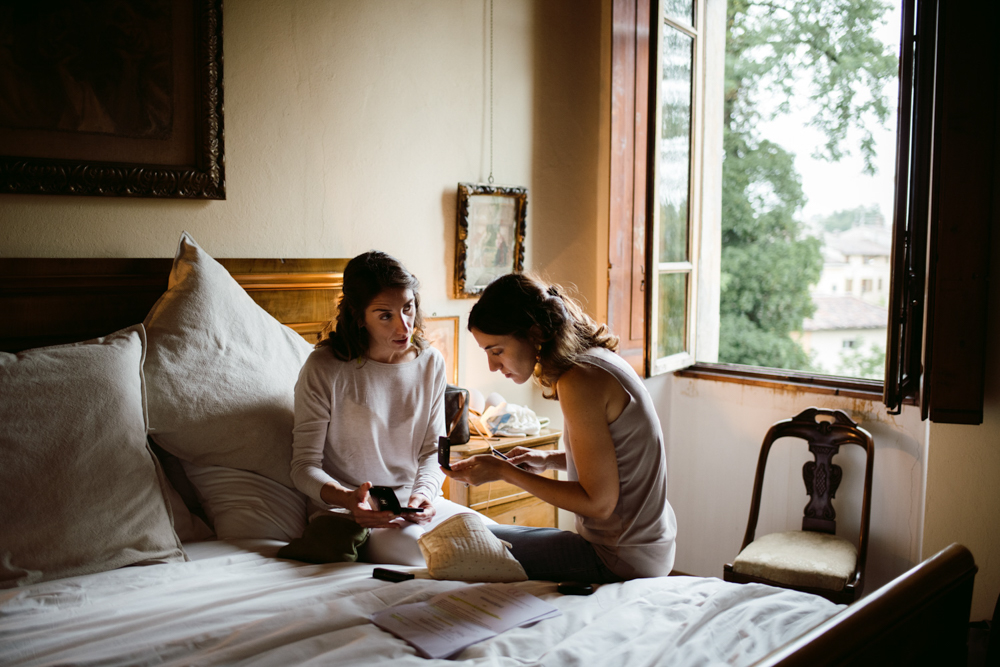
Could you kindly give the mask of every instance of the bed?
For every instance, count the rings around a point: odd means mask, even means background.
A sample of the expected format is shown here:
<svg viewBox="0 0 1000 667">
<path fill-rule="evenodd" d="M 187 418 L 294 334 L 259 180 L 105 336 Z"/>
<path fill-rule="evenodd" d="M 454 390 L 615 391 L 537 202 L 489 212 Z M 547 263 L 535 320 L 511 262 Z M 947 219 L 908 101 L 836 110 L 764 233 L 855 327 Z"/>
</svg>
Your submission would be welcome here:
<svg viewBox="0 0 1000 667">
<path fill-rule="evenodd" d="M 290 392 L 301 356 L 334 311 L 344 260 L 215 260 L 184 234 L 174 259 L 0 259 L 0 350 L 15 354 L 0 355 L 0 665 L 168 665 L 445 664 L 419 657 L 413 647 L 369 622 L 372 613 L 473 584 L 435 579 L 419 568 L 411 581 L 390 583 L 374 579 L 370 563 L 313 564 L 277 558 L 275 552 L 305 526 L 305 505 L 287 481 Z M 561 596 L 551 582 L 529 581 L 512 584 L 557 607 L 562 614 L 472 645 L 447 661 L 477 665 L 709 665 L 962 664 L 976 566 L 968 549 L 955 544 L 846 608 L 804 593 L 702 577 L 672 576 L 600 586 L 592 596 Z M 244 366 L 218 369 L 235 358 Z"/>
</svg>

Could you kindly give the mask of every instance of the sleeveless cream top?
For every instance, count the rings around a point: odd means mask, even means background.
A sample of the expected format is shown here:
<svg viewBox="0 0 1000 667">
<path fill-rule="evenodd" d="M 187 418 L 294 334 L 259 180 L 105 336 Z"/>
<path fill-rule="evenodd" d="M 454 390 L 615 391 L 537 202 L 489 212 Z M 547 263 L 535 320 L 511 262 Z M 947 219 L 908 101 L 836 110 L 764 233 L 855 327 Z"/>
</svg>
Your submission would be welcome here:
<svg viewBox="0 0 1000 667">
<path fill-rule="evenodd" d="M 600 558 L 614 572 L 625 579 L 667 575 L 672 570 L 675 554 L 676 518 L 666 496 L 667 484 L 666 458 L 660 423 L 647 390 L 631 366 L 615 353 L 602 348 L 594 348 L 581 355 L 579 361 L 605 370 L 617 380 L 629 396 L 629 402 L 620 415 L 609 427 L 615 450 L 620 483 L 618 502 L 611 516 L 602 520 L 576 515 L 576 531 L 593 545 Z M 578 477 L 572 454 L 572 434 L 567 423 L 565 429 L 568 479 L 576 481 Z"/>
</svg>

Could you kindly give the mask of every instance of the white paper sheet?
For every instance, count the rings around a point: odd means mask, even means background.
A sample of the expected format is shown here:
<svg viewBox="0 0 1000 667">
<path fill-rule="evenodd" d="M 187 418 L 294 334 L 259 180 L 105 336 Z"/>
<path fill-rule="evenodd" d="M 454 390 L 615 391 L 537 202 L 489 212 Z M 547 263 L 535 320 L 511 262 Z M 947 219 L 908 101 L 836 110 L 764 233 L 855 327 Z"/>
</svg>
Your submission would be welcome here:
<svg viewBox="0 0 1000 667">
<path fill-rule="evenodd" d="M 509 629 L 560 615 L 559 610 L 536 597 L 511 585 L 501 583 L 470 586 L 434 596 L 428 601 L 395 606 L 372 615 L 371 619 L 377 625 L 410 643 L 423 657 L 432 658 L 448 657 L 473 644 L 495 636 Z"/>
</svg>

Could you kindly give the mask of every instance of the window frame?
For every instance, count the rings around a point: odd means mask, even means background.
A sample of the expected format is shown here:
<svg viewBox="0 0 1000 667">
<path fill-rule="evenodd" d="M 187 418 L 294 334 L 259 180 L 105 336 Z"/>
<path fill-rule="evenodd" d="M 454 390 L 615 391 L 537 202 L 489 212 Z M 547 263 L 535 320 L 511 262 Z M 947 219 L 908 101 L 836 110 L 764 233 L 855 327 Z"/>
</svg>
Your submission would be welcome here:
<svg viewBox="0 0 1000 667">
<path fill-rule="evenodd" d="M 920 404 L 923 418 L 942 423 L 982 423 L 985 380 L 990 228 L 995 220 L 1000 225 L 1000 207 L 993 208 L 996 161 L 995 136 L 1000 135 L 994 110 L 1000 99 L 1000 44 L 990 38 L 989 29 L 1000 20 L 1000 4 L 987 0 L 968 0 L 968 7 L 958 7 L 936 0 L 904 0 L 901 39 L 900 97 L 897 133 L 897 170 L 885 381 L 879 381 L 728 364 L 697 362 L 674 373 L 683 376 L 876 400 L 880 398 L 894 415 L 906 404 Z M 635 326 L 630 327 L 623 354 L 641 374 L 649 376 L 651 339 L 647 316 L 653 290 L 645 290 L 645 276 L 651 273 L 651 235 L 646 233 L 653 203 L 652 132 L 646 132 L 648 154 L 635 145 L 645 134 L 639 128 L 645 108 L 647 122 L 658 103 L 653 85 L 658 72 L 651 54 L 659 54 L 659 3 L 654 0 L 612 0 L 613 43 L 625 33 L 630 49 L 612 52 L 612 116 L 634 118 L 626 158 L 617 162 L 613 157 L 623 135 L 612 126 L 611 205 L 609 250 L 608 321 L 617 332 L 621 322 L 646 321 L 642 340 L 637 339 Z M 726 0 L 699 0 L 699 17 L 716 10 Z M 632 252 L 623 252 L 618 233 L 626 233 Z M 972 10 L 980 17 L 971 25 L 961 18 Z M 688 307 L 706 299 L 700 283 L 697 297 Z M 643 55 L 648 66 L 645 86 L 641 74 Z M 707 198 L 696 190 L 703 216 Z M 644 241 L 645 261 L 639 261 L 640 241 Z M 629 70 L 621 62 L 632 66 L 630 77 L 615 75 Z M 615 189 L 619 179 L 634 187 Z M 706 261 L 704 254 L 692 254 L 699 264 Z M 692 158 L 705 151 L 695 143 Z M 711 306 L 694 311 L 702 318 Z M 713 37 L 702 30 L 703 45 Z M 694 226 L 705 236 L 703 220 Z M 645 303 L 642 315 L 636 312 L 637 303 Z M 978 68 L 967 68 L 969 61 L 978 61 Z"/>
<path fill-rule="evenodd" d="M 692 0 L 693 18 L 690 26 L 667 15 L 662 1 L 655 4 L 650 53 L 650 157 L 648 229 L 647 274 L 649 278 L 646 302 L 648 329 L 647 359 L 649 375 L 658 375 L 691 366 L 696 360 L 698 303 L 700 231 L 702 226 L 693 222 L 701 219 L 702 201 L 700 195 L 704 161 L 701 149 L 704 145 L 705 107 L 704 83 L 705 53 L 704 41 L 705 23 L 704 0 Z M 661 231 L 659 185 L 656 174 L 661 144 L 662 108 L 658 96 L 662 75 L 662 42 L 665 26 L 678 31 L 692 40 L 690 119 L 688 152 L 689 158 L 687 205 L 687 261 L 659 262 L 659 245 Z M 663 357 L 657 355 L 659 340 L 659 283 L 661 275 L 686 275 L 684 328 L 685 350 Z"/>
</svg>

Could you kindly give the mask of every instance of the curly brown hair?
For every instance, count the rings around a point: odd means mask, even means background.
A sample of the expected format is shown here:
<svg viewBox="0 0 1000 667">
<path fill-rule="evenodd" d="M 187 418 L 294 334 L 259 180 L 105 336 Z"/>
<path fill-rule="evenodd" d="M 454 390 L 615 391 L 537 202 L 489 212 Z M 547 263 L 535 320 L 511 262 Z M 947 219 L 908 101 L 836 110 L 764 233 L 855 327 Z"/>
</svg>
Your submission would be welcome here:
<svg viewBox="0 0 1000 667">
<path fill-rule="evenodd" d="M 424 350 L 429 345 L 424 337 L 423 316 L 420 307 L 419 282 L 398 260 L 381 251 L 369 251 L 351 259 L 344 270 L 342 292 L 338 302 L 338 311 L 335 320 L 327 323 L 315 348 L 329 347 L 336 358 L 346 361 L 367 357 L 370 340 L 365 328 L 365 310 L 380 293 L 388 289 L 409 289 L 413 293 L 416 312 L 412 344 L 419 350 Z"/>
<path fill-rule="evenodd" d="M 534 375 L 539 384 L 546 390 L 543 394 L 546 398 L 557 398 L 556 384 L 561 375 L 578 363 L 578 356 L 595 346 L 617 352 L 619 338 L 612 333 L 606 324 L 600 324 L 587 315 L 576 301 L 567 295 L 559 285 L 547 283 L 533 276 L 512 273 L 497 278 L 488 285 L 470 312 L 468 327 L 470 331 L 474 328 L 490 335 L 511 335 L 530 342 L 539 353 Z"/>
</svg>

